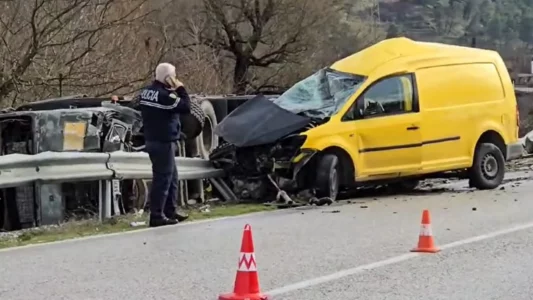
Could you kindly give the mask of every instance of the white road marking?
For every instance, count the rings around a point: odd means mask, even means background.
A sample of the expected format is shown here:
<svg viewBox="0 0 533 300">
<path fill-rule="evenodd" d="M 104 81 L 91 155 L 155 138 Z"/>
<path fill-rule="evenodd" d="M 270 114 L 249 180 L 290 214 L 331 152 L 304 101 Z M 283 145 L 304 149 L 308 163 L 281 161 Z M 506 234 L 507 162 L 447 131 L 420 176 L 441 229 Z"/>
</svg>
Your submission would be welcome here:
<svg viewBox="0 0 533 300">
<path fill-rule="evenodd" d="M 273 296 L 284 294 L 318 285 L 332 281 L 338 280 L 346 277 L 354 275 L 370 270 L 395 264 L 417 257 L 434 254 L 410 253 L 394 257 L 384 260 L 356 267 L 339 271 L 331 274 L 306 280 L 275 289 L 264 293 Z M 458 247 L 481 241 L 516 232 L 533 228 L 533 222 L 515 226 L 510 228 L 489 233 L 461 240 L 440 246 L 440 249 L 444 250 Z"/>
</svg>

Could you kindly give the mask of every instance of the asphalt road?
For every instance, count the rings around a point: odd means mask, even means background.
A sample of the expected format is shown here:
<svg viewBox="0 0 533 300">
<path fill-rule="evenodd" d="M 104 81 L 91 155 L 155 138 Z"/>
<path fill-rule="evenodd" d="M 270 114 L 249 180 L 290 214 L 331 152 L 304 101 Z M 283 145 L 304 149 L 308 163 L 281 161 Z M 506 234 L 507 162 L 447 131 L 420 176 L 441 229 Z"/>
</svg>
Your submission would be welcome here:
<svg viewBox="0 0 533 300">
<path fill-rule="evenodd" d="M 445 184 L 445 191 L 434 187 L 428 191 L 406 196 L 372 197 L 334 206 L 302 210 L 289 210 L 210 222 L 150 230 L 139 232 L 0 252 L 0 300 L 62 299 L 77 300 L 103 299 L 107 300 L 176 299 L 214 300 L 219 293 L 231 291 L 235 273 L 243 226 L 247 223 L 252 225 L 262 290 L 273 294 L 275 299 L 299 300 L 380 299 L 451 299 L 456 300 L 533 299 L 533 208 L 533 181 L 528 181 L 529 173 L 520 173 L 504 185 L 504 190 L 482 191 L 468 191 L 465 182 Z M 430 209 L 436 242 L 442 249 L 441 253 L 420 255 L 408 252 L 417 244 L 422 209 Z"/>
</svg>

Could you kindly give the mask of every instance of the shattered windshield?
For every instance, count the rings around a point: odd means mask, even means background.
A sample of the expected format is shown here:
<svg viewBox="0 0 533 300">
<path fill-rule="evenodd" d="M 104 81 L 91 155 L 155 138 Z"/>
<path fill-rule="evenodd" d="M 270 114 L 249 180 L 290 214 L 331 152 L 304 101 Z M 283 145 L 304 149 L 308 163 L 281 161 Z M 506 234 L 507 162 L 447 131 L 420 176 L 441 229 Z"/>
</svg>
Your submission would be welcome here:
<svg viewBox="0 0 533 300">
<path fill-rule="evenodd" d="M 309 117 L 316 118 L 324 118 L 332 116 L 340 110 L 349 98 L 360 86 L 364 82 L 365 77 L 340 72 L 328 68 L 319 70 L 319 71 L 295 84 L 278 98 L 272 101 L 281 107 L 294 113 L 301 113 Z"/>
</svg>

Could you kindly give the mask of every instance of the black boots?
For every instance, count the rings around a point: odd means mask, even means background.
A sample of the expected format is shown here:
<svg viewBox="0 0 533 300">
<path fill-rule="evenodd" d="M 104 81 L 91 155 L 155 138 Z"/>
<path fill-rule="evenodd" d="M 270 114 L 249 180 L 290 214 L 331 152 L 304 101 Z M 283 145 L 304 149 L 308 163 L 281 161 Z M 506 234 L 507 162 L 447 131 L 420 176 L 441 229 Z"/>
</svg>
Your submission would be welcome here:
<svg viewBox="0 0 533 300">
<path fill-rule="evenodd" d="M 149 226 L 152 227 L 158 227 L 163 226 L 179 224 L 177 219 L 171 219 L 166 217 L 162 217 L 150 216 Z"/>
<path fill-rule="evenodd" d="M 185 214 L 175 212 L 173 213 L 168 214 L 165 216 L 150 216 L 149 226 L 152 227 L 157 227 L 177 224 L 186 220 L 190 217 L 189 216 Z"/>
<path fill-rule="evenodd" d="M 170 219 L 177 220 L 178 222 L 182 222 L 188 219 L 190 217 L 187 215 L 182 213 L 176 212 L 168 214 L 165 215 Z"/>
</svg>

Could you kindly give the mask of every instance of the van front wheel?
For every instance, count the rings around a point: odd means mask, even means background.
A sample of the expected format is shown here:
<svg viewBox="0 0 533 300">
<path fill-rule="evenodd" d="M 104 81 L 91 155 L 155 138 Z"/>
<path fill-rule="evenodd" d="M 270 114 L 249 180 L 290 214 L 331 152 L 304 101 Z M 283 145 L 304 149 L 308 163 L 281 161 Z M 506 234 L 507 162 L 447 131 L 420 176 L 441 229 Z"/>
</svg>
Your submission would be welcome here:
<svg viewBox="0 0 533 300">
<path fill-rule="evenodd" d="M 505 159 L 500 149 L 496 145 L 489 143 L 481 143 L 476 149 L 473 164 L 469 171 L 470 183 L 471 186 L 481 190 L 489 189 L 493 189 L 499 186 L 503 182 L 505 171 Z"/>
<path fill-rule="evenodd" d="M 316 185 L 317 189 L 316 193 L 318 198 L 327 197 L 334 201 L 336 200 L 339 190 L 340 183 L 339 160 L 337 156 L 333 154 L 328 153 L 321 157 L 317 167 L 316 180 Z"/>
</svg>

